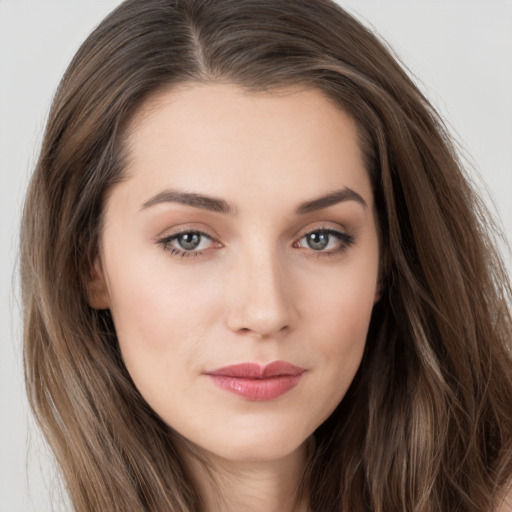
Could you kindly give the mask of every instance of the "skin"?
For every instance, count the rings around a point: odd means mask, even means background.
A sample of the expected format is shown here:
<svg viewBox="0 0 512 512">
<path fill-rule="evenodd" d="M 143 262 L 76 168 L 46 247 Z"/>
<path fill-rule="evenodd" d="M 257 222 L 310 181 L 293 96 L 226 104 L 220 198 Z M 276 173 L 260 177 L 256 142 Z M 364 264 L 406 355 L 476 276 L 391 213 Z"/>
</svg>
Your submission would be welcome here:
<svg viewBox="0 0 512 512">
<path fill-rule="evenodd" d="M 186 84 L 149 99 L 132 121 L 129 131 L 127 179 L 113 188 L 106 204 L 104 229 L 89 294 L 92 307 L 111 309 L 124 362 L 142 396 L 165 422 L 190 441 L 210 463 L 222 491 L 221 499 L 209 484 L 201 466 L 190 455 L 185 456 L 209 510 L 294 510 L 293 496 L 305 461 L 307 442 L 314 430 L 328 417 L 342 399 L 360 364 L 373 305 L 378 299 L 379 246 L 371 185 L 363 162 L 354 121 L 318 91 L 290 89 L 276 93 L 250 93 L 230 84 Z M 204 372 L 220 367 L 248 361 L 264 364 L 278 359 L 306 369 L 296 387 L 274 400 L 253 401 L 216 387 Z M 161 192 L 170 190 L 216 197 L 229 205 L 229 212 L 211 211 L 200 206 L 162 199 L 177 199 Z M 298 206 L 347 188 L 356 193 L 331 205 L 301 213 Z M 201 231 L 198 248 L 185 252 L 176 233 Z M 310 245 L 316 235 L 328 245 Z"/>
</svg>

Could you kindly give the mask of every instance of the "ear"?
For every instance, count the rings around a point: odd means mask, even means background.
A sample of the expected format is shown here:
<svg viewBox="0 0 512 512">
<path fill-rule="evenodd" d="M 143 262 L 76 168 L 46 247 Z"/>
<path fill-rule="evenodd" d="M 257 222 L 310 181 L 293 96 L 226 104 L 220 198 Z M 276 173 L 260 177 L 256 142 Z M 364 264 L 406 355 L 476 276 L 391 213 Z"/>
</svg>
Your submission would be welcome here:
<svg viewBox="0 0 512 512">
<path fill-rule="evenodd" d="M 380 300 L 382 298 L 383 292 L 383 288 L 382 279 L 379 277 L 375 290 L 373 305 L 375 306 Z"/>
<path fill-rule="evenodd" d="M 377 280 L 374 297 L 374 301 L 373 303 L 374 305 L 378 303 L 382 297 L 385 292 L 386 288 L 386 278 L 382 269 L 379 269 L 379 274 Z"/>
<path fill-rule="evenodd" d="M 86 283 L 88 300 L 89 304 L 92 308 L 100 310 L 105 309 L 109 309 L 110 305 L 110 298 L 106 281 L 100 258 L 97 256 L 94 261 L 94 263 L 90 270 L 90 274 L 88 277 L 88 282 Z"/>
</svg>

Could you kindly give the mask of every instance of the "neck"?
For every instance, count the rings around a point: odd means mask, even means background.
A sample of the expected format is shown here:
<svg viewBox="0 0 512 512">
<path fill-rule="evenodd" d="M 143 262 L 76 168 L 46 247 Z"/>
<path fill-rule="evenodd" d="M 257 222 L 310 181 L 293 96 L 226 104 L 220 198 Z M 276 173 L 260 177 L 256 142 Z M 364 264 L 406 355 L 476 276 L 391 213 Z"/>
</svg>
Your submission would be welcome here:
<svg viewBox="0 0 512 512">
<path fill-rule="evenodd" d="M 202 454 L 205 463 L 200 462 L 197 458 L 187 454 L 185 458 L 197 486 L 204 505 L 204 512 L 305 512 L 307 508 L 307 500 L 305 495 L 301 500 L 298 492 L 306 462 L 307 454 L 306 443 L 290 454 L 277 460 L 267 461 L 231 461 L 210 453 Z"/>
</svg>

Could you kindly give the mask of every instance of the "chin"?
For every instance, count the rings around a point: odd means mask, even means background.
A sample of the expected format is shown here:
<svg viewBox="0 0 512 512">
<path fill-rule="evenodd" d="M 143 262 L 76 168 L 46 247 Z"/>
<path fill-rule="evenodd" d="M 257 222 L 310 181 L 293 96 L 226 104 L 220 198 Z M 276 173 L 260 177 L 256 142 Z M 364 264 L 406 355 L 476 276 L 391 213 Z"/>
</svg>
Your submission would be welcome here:
<svg viewBox="0 0 512 512">
<path fill-rule="evenodd" d="M 283 428 L 266 426 L 244 429 L 235 429 L 227 428 L 217 433 L 210 431 L 204 436 L 189 438 L 198 449 L 207 455 L 233 462 L 268 462 L 283 459 L 296 453 L 304 444 L 310 436 L 309 432 L 302 434 L 294 424 L 291 428 Z"/>
</svg>

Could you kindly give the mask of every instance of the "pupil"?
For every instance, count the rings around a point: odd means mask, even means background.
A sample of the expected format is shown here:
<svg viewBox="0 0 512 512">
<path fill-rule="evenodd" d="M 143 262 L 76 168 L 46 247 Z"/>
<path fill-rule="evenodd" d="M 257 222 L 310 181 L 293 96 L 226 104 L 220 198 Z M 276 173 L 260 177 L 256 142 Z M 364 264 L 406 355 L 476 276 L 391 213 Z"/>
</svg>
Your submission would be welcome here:
<svg viewBox="0 0 512 512">
<path fill-rule="evenodd" d="M 325 248 L 328 244 L 329 240 L 329 234 L 321 232 L 316 232 L 318 233 L 313 233 L 309 234 L 307 240 L 309 247 L 315 250 L 321 250 Z"/>
<path fill-rule="evenodd" d="M 200 235 L 196 233 L 187 233 L 180 236 L 178 240 L 180 246 L 185 250 L 191 250 L 196 249 L 200 242 Z"/>
</svg>

